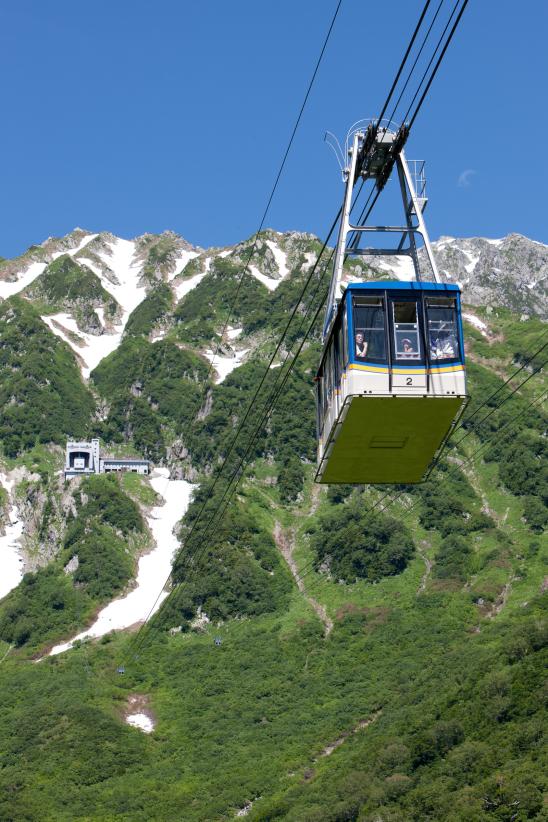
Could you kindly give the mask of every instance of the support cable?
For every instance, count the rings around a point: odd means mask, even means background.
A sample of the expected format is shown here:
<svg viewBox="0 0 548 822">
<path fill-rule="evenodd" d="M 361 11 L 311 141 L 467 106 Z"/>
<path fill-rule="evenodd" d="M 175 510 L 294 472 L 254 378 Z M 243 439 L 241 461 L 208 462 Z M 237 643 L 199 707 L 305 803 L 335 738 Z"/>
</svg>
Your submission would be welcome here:
<svg viewBox="0 0 548 822">
<path fill-rule="evenodd" d="M 508 395 L 486 416 L 476 422 L 474 426 L 460 439 L 455 444 L 455 446 L 459 445 L 467 436 L 475 431 L 484 421 L 489 416 L 496 411 L 497 411 L 524 385 L 534 376 L 541 371 L 546 364 L 547 360 L 532 373 L 527 377 Z M 379 514 L 387 510 L 387 508 L 396 503 L 407 491 L 403 490 L 398 492 L 385 506 L 378 511 Z M 507 380 L 504 385 L 500 387 L 483 403 L 478 407 L 468 419 L 469 420 L 478 413 L 487 402 L 499 393 L 502 388 L 507 384 L 509 380 Z M 390 492 L 387 492 L 368 510 L 368 514 L 374 512 L 386 497 L 390 495 Z M 490 436 L 474 453 L 479 452 L 492 438 Z M 493 433 L 493 437 L 503 430 L 507 427 L 508 423 Z M 546 344 L 529 358 L 528 362 L 536 356 L 547 344 Z M 310 568 L 311 569 L 301 576 L 299 575 L 299 581 L 314 569 Z M 461 423 L 455 430 L 451 436 L 464 425 Z M 301 573 L 309 567 L 311 563 L 309 563 L 302 569 Z M 512 421 L 517 418 L 525 411 L 521 411 Z M 515 374 L 514 374 L 508 379 L 512 379 Z M 519 369 L 514 373 L 518 373 Z M 317 564 L 315 560 L 313 564 Z"/>
<path fill-rule="evenodd" d="M 316 311 L 313 319 L 306 333 L 303 338 L 295 355 L 282 381 L 279 389 L 277 393 L 272 402 L 266 410 L 267 417 L 272 410 L 292 371 L 297 359 L 300 354 L 306 340 L 312 329 L 327 298 L 326 294 L 321 301 Z M 273 191 L 267 205 L 267 209 L 265 209 L 265 213 L 261 222 L 261 227 L 257 233 L 252 251 L 248 259 L 247 265 L 242 274 L 236 294 L 233 302 L 235 302 L 239 292 L 244 275 L 254 250 L 254 248 L 258 239 L 258 235 L 264 223 L 264 219 L 266 218 L 266 214 L 272 198 L 279 179 L 279 175 L 277 176 Z M 191 531 L 185 542 L 187 542 L 195 528 L 198 521 L 201 513 L 205 508 L 209 499 L 212 498 L 212 494 L 215 484 L 214 484 L 207 495 L 203 505 L 198 516 L 194 521 Z M 270 365 L 272 364 L 277 353 L 281 345 L 281 343 L 286 332 L 284 332 L 284 334 L 278 345 L 274 354 L 271 359 L 270 363 L 261 383 L 260 388 L 264 382 L 266 375 L 270 369 Z M 141 626 L 137 635 L 135 639 L 137 641 L 143 629 L 147 623 L 152 613 L 156 609 L 157 600 L 152 609 L 144 623 Z M 258 434 L 258 429 L 256 429 L 255 435 L 250 441 L 246 453 L 246 457 L 249 453 L 251 448 Z M 340 0 L 338 5 L 330 28 L 326 40 L 327 41 L 342 1 Z M 316 73 L 322 56 L 325 49 L 326 44 L 325 42 L 311 82 L 312 83 Z M 436 66 L 433 74 L 435 74 L 435 72 L 439 66 L 441 59 L 445 53 L 448 44 L 447 42 L 439 61 Z M 228 456 L 227 454 L 221 467 L 221 471 L 219 472 L 215 481 L 216 483 L 222 472 L 222 469 L 226 463 Z M 337 222 L 342 209 L 340 209 L 332 229 L 333 232 L 335 226 Z M 372 208 L 375 204 L 377 197 L 380 192 L 377 192 L 377 196 L 372 203 L 368 213 L 369 214 Z M 231 446 L 230 451 L 231 452 L 238 437 L 235 437 Z M 312 270 L 311 275 L 314 271 L 318 264 L 320 258 L 319 256 L 314 267 Z M 229 316 L 225 325 L 225 329 L 223 332 L 223 336 L 230 320 Z M 432 81 L 433 77 L 432 75 L 429 81 L 426 91 L 428 90 Z M 395 87 L 394 83 L 393 87 L 389 95 L 388 100 L 389 101 Z M 300 300 L 295 308 L 291 318 L 293 317 L 300 303 Z M 287 155 L 287 151 L 282 162 L 282 169 L 285 162 Z M 426 92 L 422 97 L 419 106 L 422 105 Z M 248 413 L 253 404 L 254 399 L 248 408 Z M 456 23 L 450 36 L 451 38 L 456 27 Z M 459 17 L 456 22 L 458 23 L 462 14 L 463 8 Z M 310 91 L 309 87 L 305 101 L 305 103 L 307 98 Z M 424 13 L 426 13 L 426 9 L 430 1 L 428 0 Z M 180 549 L 179 554 L 184 548 L 184 544 Z M 294 132 L 291 138 L 290 145 L 292 141 L 294 136 Z M 413 41 L 416 36 L 417 29 L 413 37 Z M 300 120 L 302 109 L 298 119 Z M 465 0 L 465 6 L 468 1 L 469 0 Z M 425 15 L 423 14 L 420 23 Z M 237 475 L 239 468 L 238 468 L 235 475 Z M 241 431 L 241 425 L 238 431 Z M 220 343 L 219 344 L 217 350 L 218 352 Z M 400 75 L 401 71 L 402 67 L 400 67 Z M 418 109 L 414 116 L 415 118 Z M 286 331 L 287 331 L 288 326 L 286 326 Z M 159 600 L 161 592 L 158 597 Z M 246 413 L 246 419 L 248 414 Z M 310 281 L 308 279 L 307 283 Z M 402 62 L 405 63 L 405 60 Z M 303 106 L 304 109 L 304 103 Z"/>
<path fill-rule="evenodd" d="M 302 103 L 279 168 L 277 173 L 248 255 L 240 275 L 235 293 L 229 306 L 225 322 L 209 367 L 208 373 L 204 385 L 204 390 L 199 401 L 198 412 L 202 405 L 208 389 L 208 385 L 211 374 L 232 317 L 245 276 L 248 271 L 258 243 L 260 233 L 263 228 L 284 169 L 314 83 L 334 26 L 342 4 L 343 0 L 339 0 L 336 7 L 326 34 Z"/>
<path fill-rule="evenodd" d="M 463 0 L 463 4 L 450 32 L 449 36 L 441 52 L 437 62 L 429 79 L 417 106 L 409 123 L 408 128 L 411 129 L 416 118 L 428 93 L 432 83 L 436 75 L 450 43 L 459 24 L 463 14 L 468 4 L 469 0 Z M 405 119 L 407 119 L 410 110 L 407 111 Z M 424 76 L 419 86 L 419 90 L 424 78 Z"/>
<path fill-rule="evenodd" d="M 250 460 L 251 450 L 266 420 L 273 409 L 283 390 L 298 356 L 310 331 L 310 327 L 299 348 L 273 397 L 267 401 L 263 407 L 263 414 L 252 436 L 249 441 L 245 452 L 229 480 L 222 497 L 217 504 L 217 510 L 203 529 L 203 533 L 210 533 L 216 524 L 215 520 L 220 520 L 236 491 L 241 475 L 240 471 L 244 470 Z M 211 497 L 209 493 L 193 523 L 191 530 L 177 554 L 179 556 L 189 542 L 197 527 L 199 519 Z M 207 550 L 208 545 L 203 545 L 187 557 L 187 561 L 183 567 L 183 571 L 188 569 L 192 563 L 197 564 Z M 183 580 L 172 589 L 169 596 L 176 596 L 182 593 L 184 586 L 189 581 L 190 577 Z M 322 278 L 328 268 L 334 253 L 333 250 L 324 267 Z M 305 319 L 308 314 L 316 293 L 319 289 L 320 282 L 305 314 Z M 315 317 L 317 318 L 319 312 L 325 301 L 325 295 Z M 230 494 L 225 504 L 221 507 L 228 494 L 230 489 Z M 265 375 L 270 370 L 268 365 Z M 140 627 L 144 628 L 146 622 Z M 137 634 L 135 641 L 139 640 Z"/>
<path fill-rule="evenodd" d="M 431 0 L 427 0 L 424 6 L 421 14 L 405 53 L 390 90 L 382 109 L 377 123 L 380 125 L 400 77 L 410 52 L 414 43 L 430 4 Z"/>
<path fill-rule="evenodd" d="M 421 46 L 410 70 L 402 90 L 401 91 L 390 116 L 389 123 L 392 122 L 398 107 L 410 81 L 419 59 L 425 46 L 438 15 L 445 0 L 440 0 L 439 4 L 432 20 L 424 38 Z"/>
<path fill-rule="evenodd" d="M 270 371 L 270 368 L 274 361 L 288 332 L 291 323 L 299 307 L 303 297 L 316 270 L 330 238 L 336 226 L 342 210 L 341 208 L 332 225 L 327 238 L 306 280 L 300 295 L 287 322 L 281 337 L 278 342 L 256 390 L 243 416 L 233 437 L 228 450 L 206 494 L 200 509 L 183 544 L 174 557 L 173 564 L 190 540 L 197 527 L 199 520 L 212 496 L 216 486 L 245 424 L 250 414 L 259 393 Z M 171 577 L 170 571 L 145 619 L 134 638 L 136 644 L 150 618 L 155 611 L 164 589 Z"/>
</svg>

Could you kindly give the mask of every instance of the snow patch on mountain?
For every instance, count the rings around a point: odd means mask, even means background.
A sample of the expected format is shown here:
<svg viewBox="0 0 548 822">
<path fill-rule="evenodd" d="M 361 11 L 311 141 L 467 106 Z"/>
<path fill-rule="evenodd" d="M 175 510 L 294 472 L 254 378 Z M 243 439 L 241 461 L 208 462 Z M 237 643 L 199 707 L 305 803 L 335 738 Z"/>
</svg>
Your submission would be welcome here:
<svg viewBox="0 0 548 822">
<path fill-rule="evenodd" d="M 66 341 L 80 359 L 83 376 L 87 378 L 100 361 L 118 347 L 131 312 L 142 302 L 146 295 L 146 288 L 139 283 L 140 273 L 135 260 L 135 242 L 115 237 L 112 241 L 106 242 L 104 248 L 93 252 L 94 257 L 99 259 L 111 271 L 113 276 L 107 277 L 103 268 L 97 265 L 96 261 L 83 256 L 79 256 L 79 261 L 88 266 L 96 275 L 107 292 L 113 296 L 122 308 L 123 312 L 120 323 L 114 326 L 113 333 L 104 333 L 99 336 L 89 334 L 80 330 L 75 321 L 69 314 L 63 313 L 41 317 L 52 332 Z M 90 235 L 81 247 L 73 250 L 73 254 L 81 250 L 98 235 Z M 104 329 L 105 325 L 104 313 L 97 313 Z"/>
<path fill-rule="evenodd" d="M 281 281 L 267 276 L 261 273 L 255 265 L 249 265 L 249 272 L 258 280 L 264 285 L 266 286 L 269 291 L 273 291 L 277 288 Z"/>
<path fill-rule="evenodd" d="M 272 252 L 279 270 L 281 281 L 289 275 L 289 269 L 287 265 L 287 255 L 277 244 L 269 240 L 265 240 L 266 244 Z"/>
<path fill-rule="evenodd" d="M 479 261 L 479 256 L 477 257 L 471 257 L 469 263 L 465 264 L 465 268 L 467 272 L 471 274 L 475 270 L 476 266 Z"/>
<path fill-rule="evenodd" d="M 89 378 L 90 373 L 101 361 L 105 357 L 117 348 L 122 338 L 123 328 L 115 333 L 111 334 L 93 335 L 80 330 L 75 320 L 67 312 L 51 315 L 43 315 L 42 319 L 54 334 L 64 340 L 76 354 L 79 360 L 82 373 L 85 378 Z M 97 309 L 100 320 L 104 324 L 104 314 L 99 315 L 101 309 Z"/>
<path fill-rule="evenodd" d="M 317 254 L 314 252 L 306 252 L 304 256 L 305 256 L 305 262 L 302 267 L 302 269 L 307 269 L 312 267 L 316 263 L 317 259 Z"/>
<path fill-rule="evenodd" d="M 405 281 L 415 280 L 415 275 L 413 263 L 411 257 L 402 255 L 403 256 L 393 256 L 388 259 L 380 257 L 372 264 L 376 267 L 389 272 L 394 275 L 398 280 Z"/>
<path fill-rule="evenodd" d="M 136 268 L 135 255 L 135 242 L 117 238 L 115 242 L 109 244 L 110 255 L 103 252 L 98 252 L 98 256 L 106 263 L 116 276 L 119 285 L 114 284 L 105 279 L 102 284 L 105 289 L 111 293 L 122 307 L 126 316 L 122 321 L 124 328 L 130 313 L 142 302 L 146 295 L 146 288 L 139 284 L 140 271 Z"/>
<path fill-rule="evenodd" d="M 170 480 L 168 469 L 157 469 L 151 480 L 152 487 L 163 499 L 163 503 L 153 509 L 147 519 L 155 544 L 151 552 L 141 557 L 138 564 L 138 572 L 135 588 L 127 595 L 108 604 L 101 612 L 93 625 L 68 642 L 60 644 L 51 649 L 50 655 L 56 655 L 70 649 L 75 641 L 90 638 L 98 638 L 114 630 L 122 630 L 142 621 L 150 615 L 156 612 L 169 593 L 162 588 L 171 571 L 172 561 L 180 543 L 172 530 L 187 510 L 194 487 L 191 483 L 184 480 Z"/>
<path fill-rule="evenodd" d="M 487 324 L 477 317 L 477 316 L 470 313 L 463 313 L 462 317 L 481 332 L 483 336 L 487 337 L 489 336 L 487 332 L 488 328 Z"/>
<path fill-rule="evenodd" d="M 175 262 L 174 269 L 173 273 L 169 277 L 169 281 L 173 280 L 176 276 L 183 273 L 186 266 L 190 260 L 200 255 L 198 251 L 183 250 L 178 257 Z"/>
<path fill-rule="evenodd" d="M 174 288 L 177 301 L 179 301 L 198 285 L 210 271 L 211 261 L 211 257 L 207 257 L 205 261 L 205 270 L 187 279 L 175 284 Z"/>
<path fill-rule="evenodd" d="M 20 516 L 16 503 L 14 501 L 10 504 L 8 521 L 5 526 L 5 534 L 0 537 L 0 600 L 19 584 L 23 576 L 23 559 L 20 549 L 20 542 L 23 531 L 24 524 Z M 13 491 L 14 482 L 10 480 L 6 474 L 0 473 L 0 484 L 8 493 L 13 501 Z"/>
<path fill-rule="evenodd" d="M 222 383 L 231 372 L 241 365 L 246 355 L 251 349 L 244 349 L 237 352 L 232 356 L 222 356 L 209 350 L 203 352 L 207 358 L 212 364 L 217 376 L 214 383 L 218 384 Z"/>
<path fill-rule="evenodd" d="M 83 250 L 86 246 L 98 236 L 98 234 L 87 234 L 75 248 L 71 249 L 66 249 L 54 252 L 51 255 L 52 260 L 54 260 L 61 256 L 66 255 L 73 257 L 78 253 Z"/>
<path fill-rule="evenodd" d="M 243 328 L 236 328 L 229 326 L 228 325 L 226 333 L 229 340 L 233 340 L 240 336 L 243 331 Z"/>
<path fill-rule="evenodd" d="M 126 722 L 130 725 L 146 733 L 152 733 L 154 729 L 154 724 L 151 718 L 147 714 L 141 713 L 137 713 L 133 714 L 126 715 Z"/>
<path fill-rule="evenodd" d="M 0 280 L 0 297 L 5 299 L 19 292 L 31 284 L 36 278 L 42 274 L 46 267 L 46 263 L 34 262 L 23 272 L 15 282 L 12 282 Z"/>
</svg>

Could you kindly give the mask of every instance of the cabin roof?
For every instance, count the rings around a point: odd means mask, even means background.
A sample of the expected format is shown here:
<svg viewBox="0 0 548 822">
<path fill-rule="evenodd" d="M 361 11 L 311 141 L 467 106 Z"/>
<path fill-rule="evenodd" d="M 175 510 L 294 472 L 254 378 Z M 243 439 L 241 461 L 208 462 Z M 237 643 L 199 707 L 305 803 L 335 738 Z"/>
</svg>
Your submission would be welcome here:
<svg viewBox="0 0 548 822">
<path fill-rule="evenodd" d="M 455 284 L 420 281 L 404 281 L 396 280 L 384 281 L 380 280 L 360 283 L 350 283 L 347 287 L 348 291 L 375 290 L 421 291 L 443 291 L 460 292 L 459 286 Z"/>
</svg>

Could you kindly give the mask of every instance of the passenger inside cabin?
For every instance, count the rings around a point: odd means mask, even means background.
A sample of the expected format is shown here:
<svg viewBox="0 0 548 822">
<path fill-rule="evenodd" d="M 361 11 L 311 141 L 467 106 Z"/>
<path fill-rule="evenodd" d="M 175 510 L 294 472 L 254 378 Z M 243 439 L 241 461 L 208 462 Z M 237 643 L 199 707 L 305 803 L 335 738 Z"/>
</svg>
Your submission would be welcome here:
<svg viewBox="0 0 548 822">
<path fill-rule="evenodd" d="M 365 359 L 367 354 L 368 345 L 364 338 L 364 334 L 361 332 L 357 332 L 355 336 L 355 354 L 356 358 Z"/>
<path fill-rule="evenodd" d="M 403 357 L 414 357 L 415 353 L 414 349 L 410 340 L 405 338 L 402 342 L 403 350 Z"/>
<path fill-rule="evenodd" d="M 431 335 L 430 344 L 430 356 L 431 360 L 446 359 L 450 359 L 455 357 L 456 345 L 455 341 L 449 336 L 442 337 Z"/>
</svg>

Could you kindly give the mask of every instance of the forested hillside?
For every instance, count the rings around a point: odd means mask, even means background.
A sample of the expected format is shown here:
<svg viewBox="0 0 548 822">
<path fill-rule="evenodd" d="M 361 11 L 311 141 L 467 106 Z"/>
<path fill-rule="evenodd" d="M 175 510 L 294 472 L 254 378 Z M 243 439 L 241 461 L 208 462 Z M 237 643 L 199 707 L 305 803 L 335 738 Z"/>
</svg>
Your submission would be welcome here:
<svg viewBox="0 0 548 822">
<path fill-rule="evenodd" d="M 524 280 L 544 276 L 545 248 L 512 234 L 503 241 L 445 239 L 444 268 L 455 262 L 454 280 L 468 273 L 463 295 L 470 403 L 429 480 L 419 486 L 316 486 L 314 376 L 320 350 L 319 324 L 305 341 L 304 332 L 327 283 L 321 267 L 314 274 L 315 295 L 298 300 L 321 247 L 315 236 L 264 231 L 245 275 L 251 240 L 226 249 L 199 249 L 171 232 L 128 241 L 78 230 L 0 264 L 0 408 L 0 563 L 13 551 L 23 567 L 0 601 L 0 820 L 23 820 L 292 820 L 296 822 L 503 821 L 546 819 L 546 748 L 543 735 L 546 657 L 548 477 L 546 435 L 546 326 Z M 177 520 L 178 549 L 164 596 L 161 580 L 143 613 L 85 636 L 109 602 L 140 592 L 139 562 L 159 549 Z M 139 455 L 153 461 L 153 477 L 100 475 L 64 481 L 62 471 L 65 439 L 95 437 L 110 454 Z M 348 265 L 345 280 L 393 277 L 385 268 Z M 170 591 L 143 629 L 140 624 Z M 276 345 L 296 306 L 286 337 Z"/>
</svg>

